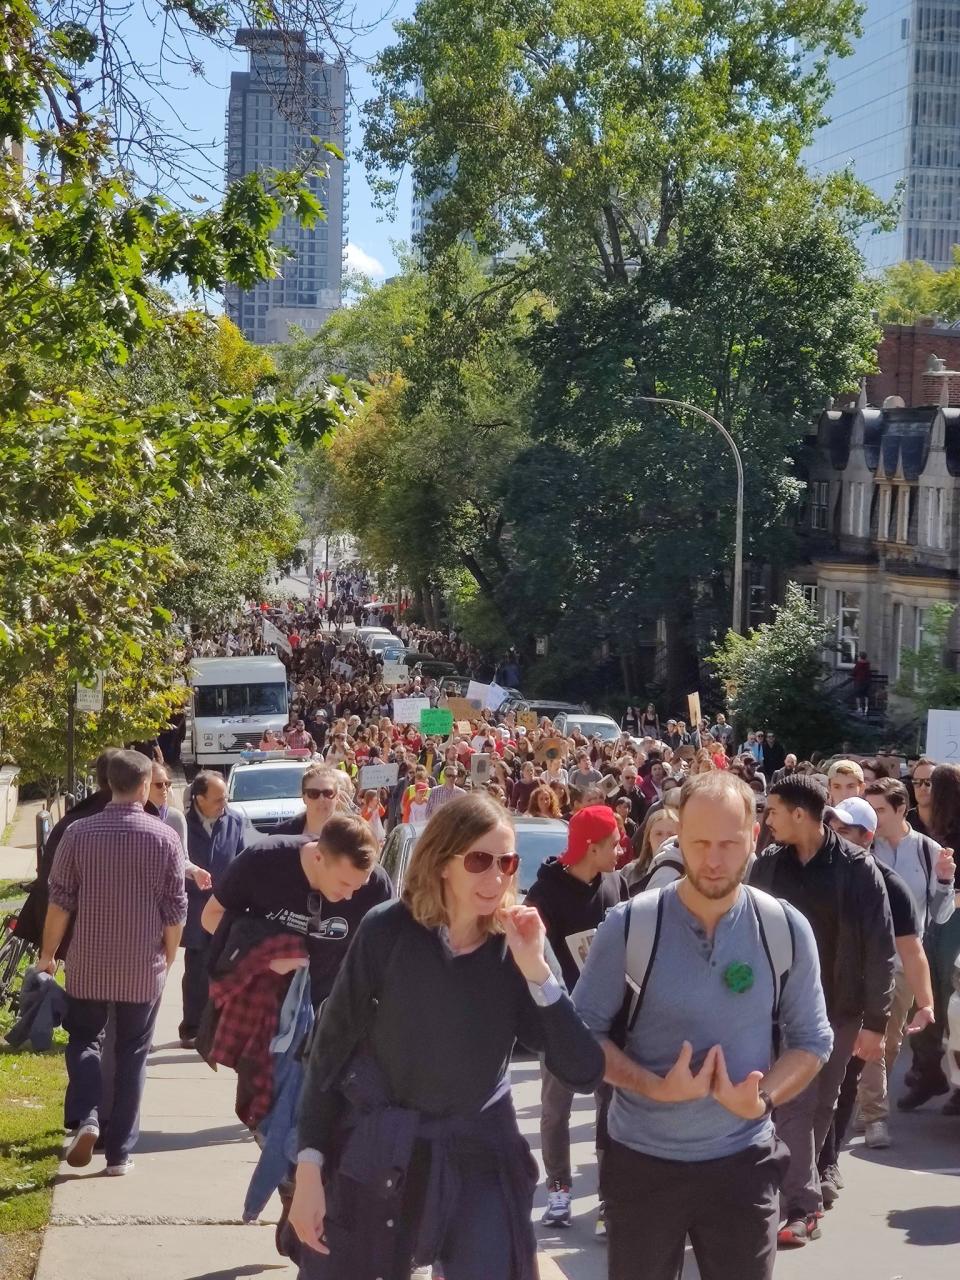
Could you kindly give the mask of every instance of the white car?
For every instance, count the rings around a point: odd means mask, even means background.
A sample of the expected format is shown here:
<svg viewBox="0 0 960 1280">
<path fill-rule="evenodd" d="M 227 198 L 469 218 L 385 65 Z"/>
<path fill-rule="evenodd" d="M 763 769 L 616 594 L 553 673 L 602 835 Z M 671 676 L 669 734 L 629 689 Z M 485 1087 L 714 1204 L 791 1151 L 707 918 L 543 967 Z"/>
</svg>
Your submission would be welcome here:
<svg viewBox="0 0 960 1280">
<path fill-rule="evenodd" d="M 568 824 L 558 819 L 521 815 L 513 818 L 516 838 L 516 849 L 521 858 L 518 874 L 518 886 L 521 896 L 525 896 L 535 881 L 540 865 L 549 857 L 558 856 L 567 848 Z M 400 824 L 393 829 L 388 837 L 381 854 L 381 863 L 393 882 L 396 892 L 400 894 L 416 841 L 424 830 L 426 824 Z"/>
<path fill-rule="evenodd" d="M 281 758 L 260 760 L 243 760 L 233 766 L 228 777 L 228 803 L 232 809 L 246 816 L 259 832 L 269 835 L 280 824 L 304 811 L 302 796 L 302 776 L 313 760 Z"/>
<path fill-rule="evenodd" d="M 611 717 L 573 712 L 562 712 L 554 718 L 555 731 L 561 736 L 567 737 L 577 730 L 588 739 L 598 736 L 603 742 L 617 742 L 622 734 L 621 728 Z"/>
<path fill-rule="evenodd" d="M 383 637 L 395 641 L 399 648 L 402 643 L 397 636 L 386 628 L 380 626 L 364 625 L 355 629 L 352 637 L 359 643 L 365 646 L 375 637 Z"/>
</svg>

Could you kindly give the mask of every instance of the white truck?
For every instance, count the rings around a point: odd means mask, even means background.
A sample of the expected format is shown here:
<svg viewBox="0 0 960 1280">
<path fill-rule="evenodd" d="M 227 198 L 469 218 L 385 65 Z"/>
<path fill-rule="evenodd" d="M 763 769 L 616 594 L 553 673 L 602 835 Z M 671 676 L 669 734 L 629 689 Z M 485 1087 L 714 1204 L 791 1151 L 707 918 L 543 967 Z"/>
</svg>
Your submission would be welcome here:
<svg viewBox="0 0 960 1280">
<path fill-rule="evenodd" d="M 265 730 L 270 729 L 279 735 L 289 720 L 289 700 L 286 668 L 275 656 L 194 659 L 191 665 L 189 680 L 191 695 L 187 716 L 187 730 L 182 753 L 184 762 L 201 768 L 233 765 L 239 760 L 241 752 L 257 748 Z"/>
</svg>

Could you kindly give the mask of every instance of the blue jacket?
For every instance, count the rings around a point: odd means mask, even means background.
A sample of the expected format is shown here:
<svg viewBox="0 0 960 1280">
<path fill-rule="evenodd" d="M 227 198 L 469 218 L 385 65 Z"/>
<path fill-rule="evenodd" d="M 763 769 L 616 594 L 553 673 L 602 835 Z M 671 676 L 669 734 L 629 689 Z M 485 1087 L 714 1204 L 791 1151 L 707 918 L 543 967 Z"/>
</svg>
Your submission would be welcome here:
<svg viewBox="0 0 960 1280">
<path fill-rule="evenodd" d="M 67 1001 L 65 993 L 52 975 L 31 968 L 27 971 L 22 987 L 19 1019 L 6 1035 L 7 1042 L 15 1048 L 20 1047 L 29 1039 L 34 1051 L 42 1052 L 51 1049 L 54 1028 L 61 1025 L 66 1012 Z"/>
<path fill-rule="evenodd" d="M 190 880 L 186 881 L 188 912 L 181 945 L 190 948 L 204 947 L 211 936 L 202 928 L 200 921 L 203 909 L 211 895 L 217 893 L 220 879 L 228 866 L 244 847 L 247 825 L 242 815 L 228 808 L 214 824 L 209 834 L 195 804 L 191 804 L 185 815 L 187 831 L 187 856 L 192 863 L 209 871 L 213 882 L 212 890 L 202 891 Z"/>
</svg>

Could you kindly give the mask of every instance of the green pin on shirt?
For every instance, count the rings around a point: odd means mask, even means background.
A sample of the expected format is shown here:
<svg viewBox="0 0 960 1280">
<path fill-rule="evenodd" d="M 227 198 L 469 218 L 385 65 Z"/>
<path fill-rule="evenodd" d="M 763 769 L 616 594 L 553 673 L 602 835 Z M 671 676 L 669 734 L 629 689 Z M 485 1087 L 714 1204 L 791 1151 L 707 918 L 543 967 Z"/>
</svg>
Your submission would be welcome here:
<svg viewBox="0 0 960 1280">
<path fill-rule="evenodd" d="M 752 968 L 748 963 L 734 962 L 727 966 L 723 974 L 723 979 L 727 987 L 735 993 L 740 994 L 746 992 L 754 985 L 754 974 Z"/>
</svg>

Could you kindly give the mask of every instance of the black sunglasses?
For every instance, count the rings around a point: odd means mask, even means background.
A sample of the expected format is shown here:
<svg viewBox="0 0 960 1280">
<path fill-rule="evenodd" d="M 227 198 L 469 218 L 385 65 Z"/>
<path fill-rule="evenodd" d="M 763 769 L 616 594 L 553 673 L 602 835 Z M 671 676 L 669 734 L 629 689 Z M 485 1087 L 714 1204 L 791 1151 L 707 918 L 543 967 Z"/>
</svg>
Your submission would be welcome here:
<svg viewBox="0 0 960 1280">
<path fill-rule="evenodd" d="M 313 800 L 316 800 L 320 798 L 333 799 L 337 796 L 337 789 L 303 788 L 303 797 Z"/>
</svg>

